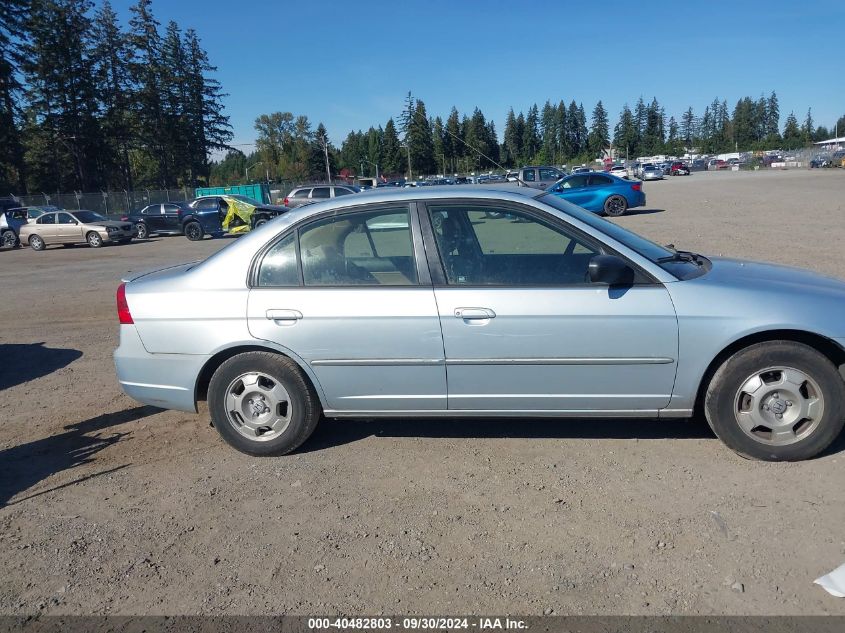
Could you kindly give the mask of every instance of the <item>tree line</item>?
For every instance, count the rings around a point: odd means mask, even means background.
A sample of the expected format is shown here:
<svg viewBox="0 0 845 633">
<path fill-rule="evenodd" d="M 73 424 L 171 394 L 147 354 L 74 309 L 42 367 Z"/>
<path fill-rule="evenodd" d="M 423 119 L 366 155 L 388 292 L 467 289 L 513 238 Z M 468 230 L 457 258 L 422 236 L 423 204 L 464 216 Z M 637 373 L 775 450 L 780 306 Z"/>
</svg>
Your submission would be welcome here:
<svg viewBox="0 0 845 633">
<path fill-rule="evenodd" d="M 332 175 L 374 176 L 377 164 L 380 173 L 387 176 L 446 174 L 532 164 L 584 163 L 608 154 L 612 147 L 617 158 L 657 155 L 681 155 L 692 149 L 706 154 L 771 149 L 793 150 L 830 137 L 834 131 L 815 124 L 810 109 L 801 124 L 791 111 L 781 129 L 778 96 L 773 90 L 768 96 L 740 98 L 731 110 L 726 99 L 714 99 L 698 116 L 691 106 L 678 117 L 668 115 L 655 97 L 648 103 L 641 96 L 632 107 L 625 103 L 613 127 L 601 100 L 591 110 L 589 121 L 583 103 L 547 101 L 541 109 L 536 103 L 518 113 L 509 108 L 500 142 L 494 125 L 477 106 L 471 114 L 461 114 L 454 106 L 445 120 L 428 115 L 424 102 L 408 92 L 401 113 L 384 124 L 348 133 L 338 149 L 327 144 Z M 213 179 L 223 183 L 239 179 L 248 164 L 262 163 L 261 173 L 273 179 L 290 180 L 325 179 L 324 153 L 328 138 L 322 122 L 313 134 L 307 116 L 281 112 L 258 117 L 255 124 L 257 133 L 256 152 L 247 157 L 235 151 L 214 166 Z M 838 130 L 845 130 L 845 115 L 837 123 Z"/>
<path fill-rule="evenodd" d="M 95 11 L 91 0 L 2 0 L 0 7 L 0 192 L 95 191 L 99 189 L 169 188 L 208 182 L 210 175 L 210 152 L 227 148 L 233 132 L 223 110 L 221 85 L 212 77 L 216 69 L 212 66 L 196 32 L 170 21 L 163 30 L 153 14 L 150 0 L 139 0 L 132 7 L 128 28 L 123 27 L 108 0 Z"/>
</svg>

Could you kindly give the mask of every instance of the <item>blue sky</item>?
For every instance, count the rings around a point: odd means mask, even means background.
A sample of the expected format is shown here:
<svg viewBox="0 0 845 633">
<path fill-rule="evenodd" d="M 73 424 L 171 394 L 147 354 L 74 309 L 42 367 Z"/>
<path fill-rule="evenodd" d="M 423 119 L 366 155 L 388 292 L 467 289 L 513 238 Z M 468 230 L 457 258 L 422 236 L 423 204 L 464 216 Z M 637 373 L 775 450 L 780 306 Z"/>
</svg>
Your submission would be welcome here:
<svg viewBox="0 0 845 633">
<path fill-rule="evenodd" d="M 715 97 L 726 98 L 731 109 L 738 98 L 778 92 L 782 123 L 792 109 L 801 122 L 810 106 L 817 125 L 831 126 L 845 111 L 842 59 L 845 4 L 842 0 L 796 0 L 680 2 L 620 2 L 613 0 L 590 2 L 481 2 L 429 0 L 425 2 L 349 2 L 249 0 L 153 0 L 153 10 L 163 30 L 168 20 L 196 29 L 229 97 L 225 101 L 238 145 L 254 142 L 253 122 L 259 114 L 286 110 L 325 124 L 333 142 L 339 144 L 350 130 L 381 124 L 400 113 L 408 90 L 425 102 L 429 115 L 447 116 L 453 104 L 464 114 L 477 106 L 495 122 L 500 137 L 509 106 L 518 111 L 549 99 L 582 102 L 588 114 L 601 98 L 614 124 L 624 103 L 656 96 L 669 117 L 692 106 L 698 116 Z M 111 0 L 125 22 L 134 0 Z"/>
</svg>

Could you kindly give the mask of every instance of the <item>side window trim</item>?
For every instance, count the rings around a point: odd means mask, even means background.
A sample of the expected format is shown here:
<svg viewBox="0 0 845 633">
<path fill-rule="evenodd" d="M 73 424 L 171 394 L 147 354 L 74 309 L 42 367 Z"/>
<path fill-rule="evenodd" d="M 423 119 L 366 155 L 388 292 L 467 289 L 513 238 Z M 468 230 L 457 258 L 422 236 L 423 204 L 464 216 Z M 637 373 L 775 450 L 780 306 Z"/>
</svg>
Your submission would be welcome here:
<svg viewBox="0 0 845 633">
<path fill-rule="evenodd" d="M 572 236 L 594 247 L 603 254 L 611 254 L 619 257 L 632 267 L 637 278 L 644 280 L 639 285 L 663 285 L 658 280 L 636 263 L 590 234 L 551 214 L 547 214 L 533 207 L 516 203 L 498 201 L 494 200 L 490 206 L 500 207 L 504 210 L 522 213 L 561 230 L 571 232 Z M 437 288 L 476 288 L 483 289 L 517 287 L 521 288 L 531 286 L 481 285 L 464 285 L 458 286 L 448 283 L 444 264 L 440 256 L 431 222 L 429 209 L 427 203 L 418 202 L 418 214 L 423 230 L 426 256 L 431 275 L 433 286 Z M 483 206 L 489 202 L 482 199 L 461 199 L 436 202 L 435 206 L 441 207 L 452 206 L 458 209 L 465 208 L 470 205 Z M 559 288 L 572 287 L 582 287 L 581 285 L 561 284 L 550 286 Z"/>
<path fill-rule="evenodd" d="M 293 233 L 295 237 L 296 256 L 299 280 L 299 286 L 288 286 L 288 288 L 315 289 L 352 288 L 379 288 L 424 287 L 433 285 L 429 266 L 426 259 L 425 245 L 420 226 L 420 214 L 416 201 L 400 202 L 400 205 L 407 205 L 408 211 L 414 262 L 417 271 L 418 283 L 408 286 L 375 285 L 337 286 L 306 286 L 304 282 L 304 273 L 300 248 L 300 231 L 313 223 L 329 217 L 341 217 L 348 214 L 361 213 L 370 213 L 395 208 L 397 203 L 382 203 L 351 207 L 338 212 L 337 210 L 327 211 L 304 219 L 293 226 L 287 228 L 264 246 L 253 258 L 247 273 L 247 287 L 252 290 L 273 290 L 283 287 L 260 286 L 258 278 L 260 267 L 265 255 L 278 243 Z"/>
</svg>

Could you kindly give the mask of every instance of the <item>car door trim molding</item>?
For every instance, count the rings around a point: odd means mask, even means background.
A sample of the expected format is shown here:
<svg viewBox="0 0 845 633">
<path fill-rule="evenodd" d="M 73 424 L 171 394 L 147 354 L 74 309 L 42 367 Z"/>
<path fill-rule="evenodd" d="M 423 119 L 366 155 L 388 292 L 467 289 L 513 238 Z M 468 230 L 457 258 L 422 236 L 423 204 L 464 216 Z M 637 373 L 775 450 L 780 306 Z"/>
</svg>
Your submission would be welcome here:
<svg viewBox="0 0 845 633">
<path fill-rule="evenodd" d="M 446 365 L 635 365 L 658 364 L 670 364 L 675 362 L 673 358 L 663 357 L 563 357 L 561 358 L 480 358 L 458 359 L 446 359 Z"/>
<path fill-rule="evenodd" d="M 675 362 L 673 358 L 663 357 L 564 357 L 560 358 L 473 358 L 439 359 L 407 358 L 383 359 L 376 358 L 368 359 L 317 359 L 310 361 L 309 365 L 316 366 L 410 366 L 455 365 L 459 366 L 476 365 L 631 365 L 670 364 Z"/>
<path fill-rule="evenodd" d="M 375 359 L 318 359 L 310 361 L 309 365 L 316 366 L 436 366 L 445 364 L 444 359 L 405 358 L 387 359 Z"/>
<path fill-rule="evenodd" d="M 445 409 L 423 410 L 414 409 L 404 410 L 395 409 L 385 410 L 354 410 L 324 409 L 323 414 L 329 418 L 381 418 L 414 417 L 422 418 L 461 417 L 495 417 L 572 418 L 683 418 L 692 416 L 692 409 L 526 409 Z"/>
</svg>

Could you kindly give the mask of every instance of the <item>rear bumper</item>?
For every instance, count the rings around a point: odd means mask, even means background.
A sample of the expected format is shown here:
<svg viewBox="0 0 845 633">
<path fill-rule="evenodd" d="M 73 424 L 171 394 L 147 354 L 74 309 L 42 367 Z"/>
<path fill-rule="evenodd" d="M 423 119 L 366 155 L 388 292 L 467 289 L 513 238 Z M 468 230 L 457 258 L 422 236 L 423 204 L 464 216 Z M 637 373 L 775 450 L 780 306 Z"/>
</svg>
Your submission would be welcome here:
<svg viewBox="0 0 845 633">
<path fill-rule="evenodd" d="M 152 354 L 146 351 L 134 325 L 120 325 L 120 344 L 113 354 L 118 380 L 123 391 L 128 395 L 141 403 L 167 409 L 172 409 L 189 412 L 196 412 L 195 387 L 200 371 L 210 357 L 203 355 L 166 354 Z"/>
</svg>

